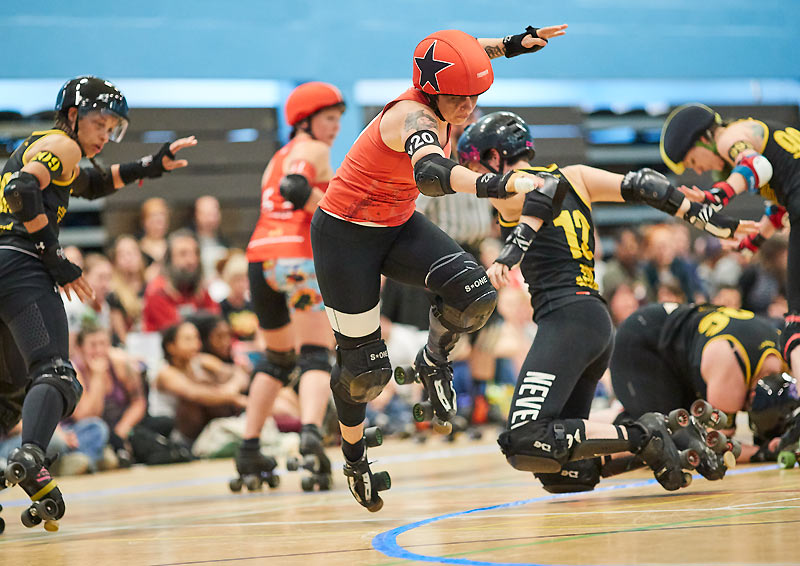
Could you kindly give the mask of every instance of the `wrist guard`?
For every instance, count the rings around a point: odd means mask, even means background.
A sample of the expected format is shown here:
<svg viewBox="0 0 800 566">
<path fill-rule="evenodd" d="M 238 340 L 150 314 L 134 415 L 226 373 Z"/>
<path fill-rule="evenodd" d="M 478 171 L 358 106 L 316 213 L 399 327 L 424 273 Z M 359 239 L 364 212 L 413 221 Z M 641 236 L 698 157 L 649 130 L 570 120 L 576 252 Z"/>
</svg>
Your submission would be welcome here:
<svg viewBox="0 0 800 566">
<path fill-rule="evenodd" d="M 739 244 L 738 249 L 739 252 L 743 252 L 746 250 L 752 253 L 756 253 L 761 246 L 766 240 L 760 233 L 756 233 L 748 236 L 742 240 Z"/>
<path fill-rule="evenodd" d="M 502 39 L 506 58 L 511 58 L 524 53 L 532 53 L 540 50 L 544 47 L 537 45 L 527 48 L 522 45 L 522 41 L 526 35 L 530 35 L 535 38 L 539 38 L 537 31 L 539 29 L 528 25 L 525 32 L 519 34 L 506 36 Z"/>
<path fill-rule="evenodd" d="M 710 190 L 703 191 L 705 198 L 705 202 L 719 208 L 726 206 L 737 194 L 731 185 L 725 181 L 720 181 L 715 183 Z"/>
<path fill-rule="evenodd" d="M 739 220 L 728 217 L 717 212 L 714 207 L 708 204 L 701 204 L 694 202 L 690 202 L 690 207 L 684 216 L 685 220 L 694 226 L 705 231 L 713 236 L 721 238 L 732 238 L 739 225 Z"/>
<path fill-rule="evenodd" d="M 507 192 L 507 184 L 511 176 L 514 172 L 510 171 L 502 175 L 491 173 L 487 173 L 478 178 L 476 182 L 476 196 L 479 198 L 492 198 L 505 199 L 516 194 Z"/>
<path fill-rule="evenodd" d="M 533 228 L 524 223 L 520 222 L 506 239 L 505 244 L 495 262 L 505 265 L 511 268 L 519 264 L 538 233 Z"/>
<path fill-rule="evenodd" d="M 783 227 L 783 221 L 787 212 L 786 208 L 776 204 L 770 203 L 765 206 L 765 214 L 768 218 L 770 222 L 776 229 L 781 230 Z"/>
<path fill-rule="evenodd" d="M 136 180 L 148 178 L 158 178 L 165 172 L 170 172 L 163 167 L 163 158 L 167 157 L 173 160 L 175 156 L 170 150 L 171 142 L 165 142 L 155 154 L 142 157 L 138 160 L 130 163 L 120 164 L 119 169 L 120 176 L 124 184 L 128 184 Z"/>
<path fill-rule="evenodd" d="M 627 202 L 641 202 L 674 216 L 685 199 L 684 195 L 675 189 L 665 176 L 649 168 L 644 168 L 637 171 L 630 171 L 624 177 L 620 186 L 620 192 L 623 199 Z"/>
<path fill-rule="evenodd" d="M 75 280 L 81 276 L 82 272 L 81 268 L 69 261 L 65 256 L 63 250 L 60 245 L 56 234 L 50 223 L 37 232 L 29 233 L 31 238 L 43 264 L 58 285 L 62 286 Z"/>
</svg>

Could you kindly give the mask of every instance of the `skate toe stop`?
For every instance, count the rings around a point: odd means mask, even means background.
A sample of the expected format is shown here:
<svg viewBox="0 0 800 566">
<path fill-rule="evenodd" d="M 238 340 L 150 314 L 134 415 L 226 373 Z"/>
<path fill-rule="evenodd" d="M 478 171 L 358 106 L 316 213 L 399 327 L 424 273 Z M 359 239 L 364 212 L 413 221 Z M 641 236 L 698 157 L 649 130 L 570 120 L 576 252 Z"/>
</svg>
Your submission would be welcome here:
<svg viewBox="0 0 800 566">
<path fill-rule="evenodd" d="M 51 532 L 57 532 L 59 529 L 59 523 L 56 521 L 45 521 L 43 526 L 46 531 Z"/>
</svg>

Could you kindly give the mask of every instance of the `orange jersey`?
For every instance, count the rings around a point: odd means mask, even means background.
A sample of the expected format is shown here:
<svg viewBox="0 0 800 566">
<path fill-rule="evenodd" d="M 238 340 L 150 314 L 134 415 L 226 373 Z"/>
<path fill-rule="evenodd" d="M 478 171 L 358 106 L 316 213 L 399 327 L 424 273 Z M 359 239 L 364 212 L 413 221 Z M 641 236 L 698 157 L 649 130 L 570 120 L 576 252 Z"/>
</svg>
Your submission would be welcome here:
<svg viewBox="0 0 800 566">
<path fill-rule="evenodd" d="M 279 188 L 280 181 L 284 176 L 284 161 L 297 139 L 291 141 L 279 150 L 269 162 L 262 187 L 260 216 L 246 250 L 246 255 L 249 262 L 259 262 L 279 258 L 313 258 L 309 235 L 311 215 L 304 210 L 294 210 L 293 205 L 281 196 Z M 312 186 L 325 191 L 327 187 L 327 182 L 314 182 L 315 174 L 309 164 L 304 164 L 302 170 L 290 171 L 305 175 Z"/>
<path fill-rule="evenodd" d="M 379 115 L 371 121 L 348 152 L 343 163 L 331 180 L 327 191 L 319 206 L 324 210 L 347 221 L 376 223 L 385 226 L 397 226 L 404 223 L 412 216 L 419 192 L 414 180 L 410 157 L 403 151 L 396 151 L 388 147 L 381 138 L 380 123 L 383 114 L 400 100 L 412 100 L 428 105 L 428 98 L 416 88 L 410 88 L 385 106 Z M 449 140 L 444 149 L 445 155 L 449 155 Z"/>
</svg>

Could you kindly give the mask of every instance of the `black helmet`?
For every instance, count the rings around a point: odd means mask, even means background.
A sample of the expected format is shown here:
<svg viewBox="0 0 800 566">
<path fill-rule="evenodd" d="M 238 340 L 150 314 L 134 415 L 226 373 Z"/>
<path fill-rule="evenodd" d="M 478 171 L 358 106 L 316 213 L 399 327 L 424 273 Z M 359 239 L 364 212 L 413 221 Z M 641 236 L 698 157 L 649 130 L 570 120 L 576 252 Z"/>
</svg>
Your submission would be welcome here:
<svg viewBox="0 0 800 566">
<path fill-rule="evenodd" d="M 789 422 L 793 412 L 800 404 L 795 378 L 786 373 L 775 373 L 766 376 L 759 380 L 754 390 L 750 395 L 750 399 L 747 408 L 751 427 L 756 437 L 765 441 L 781 435 Z"/>
<path fill-rule="evenodd" d="M 119 118 L 119 123 L 110 136 L 111 141 L 118 142 L 122 140 L 128 125 L 128 106 L 125 97 L 112 83 L 93 76 L 80 76 L 67 81 L 60 90 L 55 106 L 56 113 L 66 113 L 69 108 L 74 107 L 78 109 L 79 116 L 83 116 L 92 111 L 100 111 Z"/>
<path fill-rule="evenodd" d="M 663 161 L 673 172 L 680 175 L 686 169 L 682 162 L 688 152 L 699 138 L 716 123 L 721 125 L 722 121 L 719 114 L 709 107 L 698 103 L 692 103 L 675 108 L 668 116 L 663 126 L 660 141 L 660 150 Z"/>
<path fill-rule="evenodd" d="M 521 117 L 514 113 L 506 111 L 488 113 L 466 129 L 458 141 L 457 150 L 460 163 L 464 165 L 470 162 L 479 162 L 489 169 L 497 173 L 486 161 L 489 149 L 494 149 L 501 155 L 501 171 L 503 167 L 502 164 L 513 160 L 522 159 L 532 160 L 535 154 L 533 138 L 527 125 Z"/>
</svg>

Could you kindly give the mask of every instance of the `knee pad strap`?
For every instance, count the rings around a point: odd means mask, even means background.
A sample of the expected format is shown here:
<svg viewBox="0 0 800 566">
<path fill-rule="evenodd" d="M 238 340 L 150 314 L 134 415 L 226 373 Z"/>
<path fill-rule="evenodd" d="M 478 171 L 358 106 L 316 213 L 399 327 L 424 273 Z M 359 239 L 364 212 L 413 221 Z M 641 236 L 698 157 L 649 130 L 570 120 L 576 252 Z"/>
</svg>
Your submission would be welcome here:
<svg viewBox="0 0 800 566">
<path fill-rule="evenodd" d="M 393 375 L 385 342 L 380 339 L 368 342 L 353 349 L 347 349 L 337 348 L 337 364 L 331 372 L 331 388 L 335 395 L 348 402 L 355 403 L 366 403 L 376 398 Z"/>
<path fill-rule="evenodd" d="M 83 393 L 83 388 L 77 378 L 76 372 L 70 361 L 57 357 L 38 365 L 33 369 L 28 391 L 37 386 L 44 385 L 49 385 L 57 389 L 64 399 L 64 411 L 62 418 L 70 417 Z"/>
<path fill-rule="evenodd" d="M 294 376 L 294 372 L 297 365 L 297 355 L 294 350 L 286 351 L 278 351 L 267 348 L 265 353 L 265 357 L 258 362 L 254 368 L 253 372 L 253 376 L 258 373 L 264 373 L 281 382 L 284 386 L 289 384 Z"/>
</svg>

